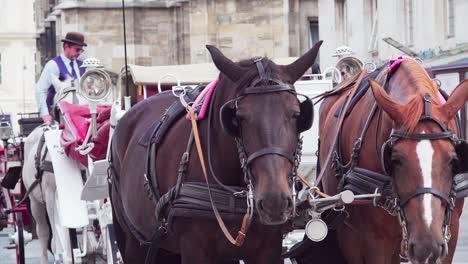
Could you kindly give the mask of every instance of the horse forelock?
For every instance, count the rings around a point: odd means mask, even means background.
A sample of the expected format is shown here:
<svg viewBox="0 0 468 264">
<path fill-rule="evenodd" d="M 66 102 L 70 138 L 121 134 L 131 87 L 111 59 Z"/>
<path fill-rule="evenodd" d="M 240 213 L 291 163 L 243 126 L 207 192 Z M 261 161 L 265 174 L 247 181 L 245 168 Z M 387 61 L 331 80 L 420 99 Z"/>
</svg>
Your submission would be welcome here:
<svg viewBox="0 0 468 264">
<path fill-rule="evenodd" d="M 439 99 L 439 92 L 435 82 L 432 81 L 427 73 L 419 63 L 411 59 L 402 61 L 400 68 L 393 76 L 393 81 L 399 83 L 399 85 L 389 87 L 393 93 L 399 93 L 399 91 L 395 91 L 395 89 L 401 89 L 401 94 L 408 97 L 408 101 L 405 106 L 401 110 L 406 119 L 402 122 L 406 126 L 402 128 L 406 130 L 410 133 L 414 131 L 419 122 L 424 110 L 424 103 L 423 96 L 427 94 L 431 95 L 432 103 L 436 105 L 440 105 Z"/>
</svg>

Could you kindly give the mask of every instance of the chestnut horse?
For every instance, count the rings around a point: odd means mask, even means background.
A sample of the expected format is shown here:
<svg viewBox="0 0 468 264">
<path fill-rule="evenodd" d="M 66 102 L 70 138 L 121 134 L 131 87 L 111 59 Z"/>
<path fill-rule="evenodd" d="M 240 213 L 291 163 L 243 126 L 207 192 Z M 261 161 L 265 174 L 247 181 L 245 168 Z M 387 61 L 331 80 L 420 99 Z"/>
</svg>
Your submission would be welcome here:
<svg viewBox="0 0 468 264">
<path fill-rule="evenodd" d="M 135 105 L 119 120 L 112 142 L 112 183 L 110 187 L 118 245 L 126 264 L 151 262 L 164 263 L 216 263 L 243 260 L 247 263 L 280 263 L 282 247 L 282 226 L 290 216 L 294 205 L 291 188 L 292 176 L 297 168 L 300 140 L 299 133 L 311 127 L 313 117 L 311 100 L 299 102 L 293 85 L 315 61 L 321 41 L 305 54 L 289 65 L 277 65 L 267 58 L 259 58 L 234 63 L 213 46 L 207 46 L 216 67 L 220 70 L 219 81 L 213 95 L 208 118 L 198 122 L 204 157 L 212 160 L 212 172 L 208 174 L 211 188 L 217 186 L 215 178 L 229 190 L 239 187 L 246 188 L 248 184 L 252 187 L 255 213 L 244 243 L 240 248 L 230 243 L 222 233 L 210 205 L 208 217 L 198 216 L 190 211 L 185 217 L 175 217 L 169 225 L 167 233 L 155 240 L 155 233 L 165 227 L 155 215 L 157 198 L 159 192 L 164 197 L 177 184 L 180 171 L 179 162 L 185 151 L 188 155 L 185 181 L 202 185 L 205 181 L 196 147 L 191 147 L 191 123 L 184 118 L 178 118 L 157 148 L 157 153 L 154 164 L 156 176 L 145 182 L 145 160 L 149 150 L 138 143 L 151 124 L 158 120 L 177 99 L 169 92 L 164 92 Z M 244 212 L 233 218 L 224 217 L 228 231 L 232 234 L 238 231 Z M 159 183 L 153 192 L 153 200 L 148 198 L 146 186 Z M 170 257 L 172 253 L 180 255 L 180 259 Z M 156 255 L 152 248 L 159 248 Z M 242 198 L 242 204 L 246 205 L 246 199 Z M 182 184 L 182 189 L 189 184 Z M 233 193 L 228 191 L 230 198 Z"/>
<path fill-rule="evenodd" d="M 458 110 L 462 108 L 468 98 L 468 82 L 461 83 L 446 101 L 440 96 L 436 82 L 430 79 L 426 72 L 417 61 L 408 58 L 400 61 L 399 68 L 381 71 L 376 77 L 377 81 L 369 80 L 371 87 L 357 103 L 345 119 L 336 148 L 331 148 L 334 133 L 337 129 L 337 118 L 335 114 L 345 101 L 347 93 L 339 93 L 324 99 L 320 109 L 320 167 L 326 170 L 322 182 L 324 190 L 330 194 L 336 194 L 343 184 L 341 180 L 347 172 L 345 167 L 336 164 L 324 164 L 325 157 L 332 151 L 341 150 L 341 164 L 349 164 L 353 152 L 356 148 L 356 140 L 362 136 L 363 130 L 368 127 L 362 138 L 360 151 L 355 163 L 357 167 L 391 177 L 390 193 L 393 193 L 391 206 L 387 210 L 393 209 L 400 218 L 391 215 L 384 209 L 367 205 L 352 205 L 347 208 L 349 216 L 336 230 L 335 244 L 340 246 L 335 252 L 341 252 L 346 260 L 332 262 L 353 264 L 364 263 L 400 263 L 400 253 L 407 256 L 412 263 L 451 263 L 457 242 L 459 227 L 459 218 L 462 212 L 464 199 L 455 200 L 452 190 L 455 167 L 460 161 L 466 162 L 468 157 L 458 151 L 457 127 L 454 118 Z M 370 115 L 375 103 L 376 111 Z M 381 156 L 382 145 L 384 150 Z M 444 230 L 448 224 L 449 229 Z M 448 249 L 446 243 L 449 239 Z"/>
</svg>

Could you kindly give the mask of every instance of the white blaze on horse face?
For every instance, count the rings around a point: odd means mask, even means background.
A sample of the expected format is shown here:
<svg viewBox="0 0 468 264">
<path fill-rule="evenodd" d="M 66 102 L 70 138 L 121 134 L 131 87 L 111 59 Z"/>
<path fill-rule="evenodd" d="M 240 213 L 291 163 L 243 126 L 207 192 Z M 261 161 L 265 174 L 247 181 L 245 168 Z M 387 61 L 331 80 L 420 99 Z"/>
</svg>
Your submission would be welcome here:
<svg viewBox="0 0 468 264">
<path fill-rule="evenodd" d="M 416 149 L 417 157 L 418 157 L 423 179 L 423 187 L 428 188 L 432 188 L 432 166 L 434 149 L 433 148 L 430 140 L 422 140 L 417 143 Z M 424 213 L 423 217 L 426 222 L 429 228 L 433 219 L 431 202 L 433 194 L 423 194 L 423 211 Z"/>
</svg>

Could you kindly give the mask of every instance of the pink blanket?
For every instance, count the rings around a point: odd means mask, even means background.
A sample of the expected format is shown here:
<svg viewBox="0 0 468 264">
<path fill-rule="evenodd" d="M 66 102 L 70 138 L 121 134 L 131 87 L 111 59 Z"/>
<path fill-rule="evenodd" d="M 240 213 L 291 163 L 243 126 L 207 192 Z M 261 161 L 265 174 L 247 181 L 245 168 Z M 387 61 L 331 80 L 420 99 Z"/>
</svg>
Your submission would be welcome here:
<svg viewBox="0 0 468 264">
<path fill-rule="evenodd" d="M 90 125 L 87 120 L 92 117 L 87 106 L 74 105 L 63 101 L 58 104 L 63 113 L 64 123 L 64 128 L 60 140 L 65 152 L 67 156 L 80 162 L 84 165 L 87 166 L 88 161 L 86 156 L 80 154 L 76 149 L 78 147 L 83 143 Z M 107 148 L 109 137 L 110 121 L 109 123 L 111 106 L 98 106 L 97 111 L 97 137 L 93 139 L 92 137 L 89 142 L 96 144 L 89 154 L 93 160 L 105 159 Z"/>
</svg>

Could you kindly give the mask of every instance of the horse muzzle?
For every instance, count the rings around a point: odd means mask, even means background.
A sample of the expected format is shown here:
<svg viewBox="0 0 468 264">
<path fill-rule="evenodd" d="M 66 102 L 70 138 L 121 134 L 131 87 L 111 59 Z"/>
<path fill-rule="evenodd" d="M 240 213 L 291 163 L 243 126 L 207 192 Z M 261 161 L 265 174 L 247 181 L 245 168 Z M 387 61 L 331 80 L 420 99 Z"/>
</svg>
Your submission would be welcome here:
<svg viewBox="0 0 468 264">
<path fill-rule="evenodd" d="M 441 263 L 441 260 L 445 257 L 446 247 L 447 246 L 443 241 L 439 241 L 431 239 L 426 239 L 422 240 L 416 241 L 411 241 L 408 246 L 408 253 L 411 263 L 416 264 L 434 264 Z"/>
<path fill-rule="evenodd" d="M 293 203 L 292 199 L 290 195 L 285 193 L 266 193 L 257 198 L 256 205 L 257 211 L 260 217 L 260 221 L 264 224 L 269 225 L 276 225 L 285 223 L 288 220 L 293 208 Z"/>
</svg>

